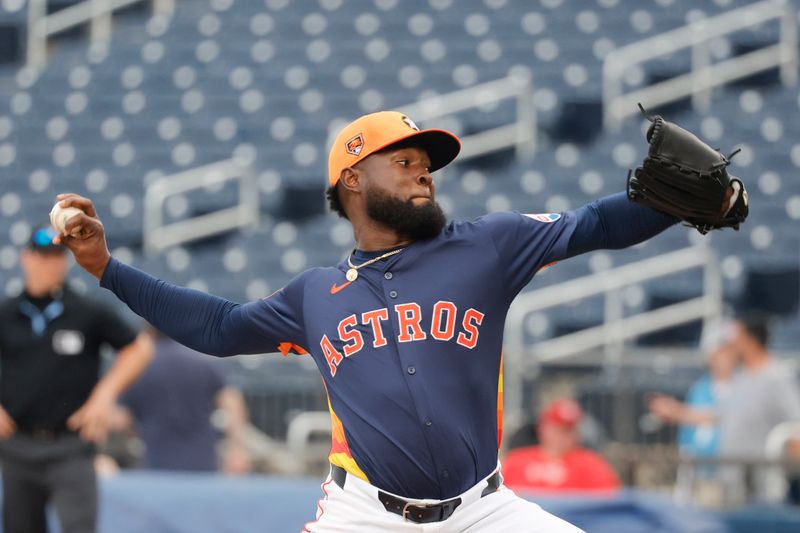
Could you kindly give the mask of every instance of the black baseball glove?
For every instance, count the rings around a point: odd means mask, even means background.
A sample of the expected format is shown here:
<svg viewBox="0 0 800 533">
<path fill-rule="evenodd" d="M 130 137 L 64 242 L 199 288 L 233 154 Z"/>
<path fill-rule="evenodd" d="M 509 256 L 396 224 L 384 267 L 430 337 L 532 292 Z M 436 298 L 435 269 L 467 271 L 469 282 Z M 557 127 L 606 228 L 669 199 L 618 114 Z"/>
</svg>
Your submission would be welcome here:
<svg viewBox="0 0 800 533">
<path fill-rule="evenodd" d="M 726 157 L 706 144 L 690 132 L 658 116 L 649 119 L 652 123 L 647 132 L 646 139 L 650 146 L 648 155 L 641 166 L 628 175 L 627 191 L 629 199 L 676 217 L 705 235 L 709 230 L 731 227 L 737 230 L 748 214 L 748 196 L 742 181 L 728 174 L 727 169 L 732 156 Z"/>
</svg>

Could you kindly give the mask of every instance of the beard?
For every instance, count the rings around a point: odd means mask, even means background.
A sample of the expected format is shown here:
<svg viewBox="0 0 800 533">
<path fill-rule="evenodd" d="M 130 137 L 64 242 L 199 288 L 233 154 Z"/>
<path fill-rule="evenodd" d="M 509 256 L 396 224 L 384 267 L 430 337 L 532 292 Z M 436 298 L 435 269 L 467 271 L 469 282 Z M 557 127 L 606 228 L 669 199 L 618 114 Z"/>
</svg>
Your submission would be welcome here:
<svg viewBox="0 0 800 533">
<path fill-rule="evenodd" d="M 366 206 L 368 216 L 375 221 L 396 231 L 400 236 L 414 240 L 430 239 L 440 234 L 446 223 L 446 218 L 439 204 L 434 201 L 429 201 L 416 206 L 411 199 L 405 201 L 382 189 L 370 188 L 366 193 Z"/>
</svg>

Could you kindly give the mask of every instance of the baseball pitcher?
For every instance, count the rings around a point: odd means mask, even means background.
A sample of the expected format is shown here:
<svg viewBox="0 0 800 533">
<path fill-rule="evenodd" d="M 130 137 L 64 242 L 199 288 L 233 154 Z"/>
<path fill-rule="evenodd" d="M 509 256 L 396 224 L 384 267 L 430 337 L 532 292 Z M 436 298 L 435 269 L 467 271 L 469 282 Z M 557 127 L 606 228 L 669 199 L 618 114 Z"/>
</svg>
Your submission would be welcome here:
<svg viewBox="0 0 800 533">
<path fill-rule="evenodd" d="M 433 172 L 454 161 L 461 143 L 450 131 L 420 128 L 400 112 L 386 111 L 362 116 L 345 127 L 330 148 L 327 195 L 332 209 L 353 224 L 355 248 L 339 265 L 306 270 L 274 294 L 243 305 L 160 281 L 109 256 L 102 225 L 90 200 L 70 193 L 58 196 L 61 207 L 77 207 L 83 212 L 71 218 L 58 238 L 73 251 L 78 263 L 142 317 L 181 343 L 199 351 L 220 356 L 280 351 L 311 355 L 318 367 L 327 390 L 332 426 L 331 469 L 314 520 L 305 525 L 303 532 L 418 532 L 425 531 L 458 532 L 574 532 L 580 530 L 505 489 L 498 465 L 502 415 L 502 339 L 505 318 L 511 302 L 542 266 L 593 250 L 623 248 L 650 238 L 682 220 L 704 230 L 737 226 L 747 214 L 747 197 L 741 182 L 726 175 L 727 159 L 681 128 L 656 117 L 648 137 L 651 149 L 645 164 L 629 177 L 628 192 L 602 198 L 571 212 L 545 214 L 493 213 L 471 221 L 448 221 L 436 201 Z"/>
</svg>

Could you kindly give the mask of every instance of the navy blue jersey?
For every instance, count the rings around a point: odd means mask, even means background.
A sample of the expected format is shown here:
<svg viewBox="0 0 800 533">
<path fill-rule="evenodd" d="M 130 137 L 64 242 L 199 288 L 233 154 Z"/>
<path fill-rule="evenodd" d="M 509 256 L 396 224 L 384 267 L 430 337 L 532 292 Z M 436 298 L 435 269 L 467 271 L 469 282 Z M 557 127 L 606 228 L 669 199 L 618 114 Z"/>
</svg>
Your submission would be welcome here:
<svg viewBox="0 0 800 533">
<path fill-rule="evenodd" d="M 474 221 L 450 223 L 439 236 L 411 244 L 398 253 L 359 270 L 358 279 L 349 283 L 345 277 L 348 265 L 307 270 L 270 297 L 243 305 L 166 284 L 113 260 L 101 281 L 158 328 L 198 350 L 223 355 L 247 352 L 293 351 L 311 354 L 321 372 L 327 391 L 333 426 L 330 461 L 380 488 L 406 497 L 444 499 L 460 494 L 491 472 L 497 465 L 502 409 L 502 340 L 505 318 L 512 300 L 541 267 L 595 247 L 625 247 L 658 233 L 676 220 L 622 200 L 619 195 L 565 214 L 526 215 L 509 212 L 490 214 Z M 358 265 L 384 252 L 356 252 L 352 261 Z"/>
</svg>

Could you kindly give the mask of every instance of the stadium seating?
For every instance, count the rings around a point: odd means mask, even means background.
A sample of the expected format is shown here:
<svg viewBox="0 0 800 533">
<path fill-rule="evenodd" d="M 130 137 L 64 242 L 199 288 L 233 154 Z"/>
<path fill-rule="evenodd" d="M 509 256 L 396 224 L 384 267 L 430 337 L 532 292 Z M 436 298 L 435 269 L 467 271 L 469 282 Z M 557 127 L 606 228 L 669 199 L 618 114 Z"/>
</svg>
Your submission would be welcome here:
<svg viewBox="0 0 800 533">
<path fill-rule="evenodd" d="M 542 135 L 536 159 L 497 167 L 466 163 L 441 172 L 439 191 L 442 203 L 453 218 L 472 218 L 492 210 L 553 211 L 575 208 L 591 199 L 623 189 L 625 174 L 643 156 L 642 118 L 629 119 L 620 133 L 601 133 L 591 141 L 564 128 L 564 112 L 599 100 L 602 58 L 615 47 L 748 3 L 741 0 L 717 0 L 697 6 L 680 0 L 600 0 L 582 3 L 580 10 L 564 9 L 564 0 L 412 0 L 365 0 L 302 2 L 283 0 L 179 0 L 172 16 L 151 17 L 143 8 L 118 16 L 111 44 L 90 47 L 80 36 L 57 40 L 53 55 L 41 74 L 18 65 L 0 65 L 0 290 L 10 293 L 21 287 L 15 252 L 32 224 L 43 221 L 57 191 L 71 190 L 93 196 L 107 225 L 113 252 L 167 280 L 200 287 L 237 300 L 255 298 L 278 288 L 303 268 L 338 262 L 352 245 L 348 227 L 328 213 L 298 219 L 280 208 L 291 187 L 323 193 L 328 133 L 343 121 L 365 112 L 404 105 L 434 93 L 443 93 L 512 74 L 532 75 Z M 678 111 L 670 117 L 725 149 L 743 148 L 731 168 L 749 183 L 753 209 L 741 232 L 726 231 L 703 237 L 687 229 L 674 229 L 634 250 L 610 254 L 600 252 L 566 262 L 543 273 L 531 288 L 558 282 L 608 266 L 702 242 L 714 248 L 720 256 L 727 300 L 741 302 L 750 270 L 759 270 L 766 256 L 781 272 L 797 268 L 800 251 L 800 182 L 796 177 L 800 156 L 797 88 L 750 83 L 715 90 L 709 111 Z M 144 185 L 153 178 L 233 156 L 251 161 L 258 174 L 263 213 L 262 226 L 188 245 L 153 257 L 141 252 Z M 167 203 L 168 219 L 179 219 L 232 201 L 232 189 L 198 191 Z M 687 67 L 688 57 L 677 56 L 625 74 L 627 88 Z M 456 120 L 464 132 L 502 122 L 508 106 L 460 114 Z M 796 350 L 800 337 L 796 307 L 787 308 L 777 330 L 776 348 Z M 728 57 L 755 40 L 771 39 L 768 29 L 714 42 L 714 58 Z M 0 2 L 0 28 L 23 24 L 24 1 Z M 598 319 L 602 307 L 589 305 L 585 313 Z M 632 303 L 647 305 L 641 294 Z M 658 286 L 644 288 L 657 296 Z"/>
</svg>

